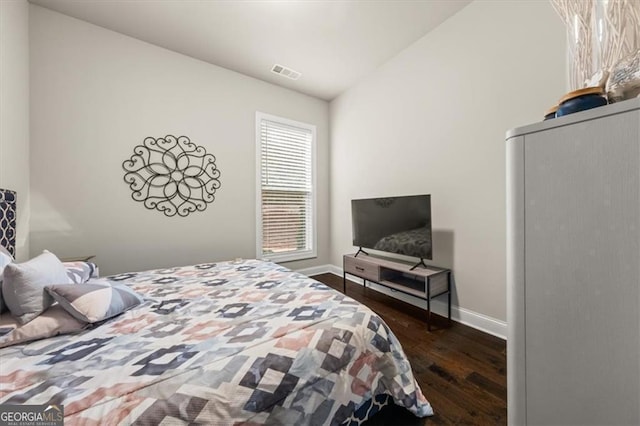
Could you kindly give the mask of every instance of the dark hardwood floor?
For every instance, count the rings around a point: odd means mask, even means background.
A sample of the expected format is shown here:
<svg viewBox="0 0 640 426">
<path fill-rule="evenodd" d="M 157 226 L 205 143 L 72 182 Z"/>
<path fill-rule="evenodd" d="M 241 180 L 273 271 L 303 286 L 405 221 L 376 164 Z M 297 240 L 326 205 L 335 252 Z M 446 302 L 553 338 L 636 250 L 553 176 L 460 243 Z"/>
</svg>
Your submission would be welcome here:
<svg viewBox="0 0 640 426">
<path fill-rule="evenodd" d="M 434 408 L 435 416 L 420 420 L 404 409 L 394 407 L 384 410 L 365 424 L 369 425 L 436 425 L 443 424 L 466 425 L 497 425 L 506 424 L 506 341 L 452 321 L 450 327 L 446 318 L 432 315 L 432 331 L 428 333 L 426 325 L 426 311 L 352 282 L 347 282 L 347 295 L 366 305 L 382 317 L 400 341 L 410 362 L 415 376 L 424 394 Z M 322 274 L 312 277 L 342 292 L 342 278 L 331 274 Z"/>
</svg>

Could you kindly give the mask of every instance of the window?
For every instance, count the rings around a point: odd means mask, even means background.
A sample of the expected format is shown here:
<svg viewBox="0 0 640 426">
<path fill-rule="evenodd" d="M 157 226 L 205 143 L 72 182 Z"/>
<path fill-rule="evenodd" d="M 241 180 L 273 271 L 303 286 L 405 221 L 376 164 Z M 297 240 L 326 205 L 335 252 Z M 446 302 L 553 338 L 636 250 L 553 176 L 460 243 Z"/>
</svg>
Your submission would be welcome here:
<svg viewBox="0 0 640 426">
<path fill-rule="evenodd" d="M 315 126 L 257 112 L 256 119 L 257 162 L 257 257 L 278 261 L 288 261 L 316 257 L 315 178 Z"/>
</svg>

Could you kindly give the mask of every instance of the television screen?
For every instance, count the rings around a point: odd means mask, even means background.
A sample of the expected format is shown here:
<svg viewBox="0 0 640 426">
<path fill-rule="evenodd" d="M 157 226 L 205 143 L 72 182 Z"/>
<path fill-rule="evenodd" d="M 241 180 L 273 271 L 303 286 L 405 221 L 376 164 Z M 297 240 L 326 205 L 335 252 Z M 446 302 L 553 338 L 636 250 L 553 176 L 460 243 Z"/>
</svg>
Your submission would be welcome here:
<svg viewBox="0 0 640 426">
<path fill-rule="evenodd" d="M 414 196 L 403 196 L 352 200 L 353 245 L 355 246 L 427 259 L 432 259 L 432 240 L 430 195 L 416 195 Z"/>
</svg>

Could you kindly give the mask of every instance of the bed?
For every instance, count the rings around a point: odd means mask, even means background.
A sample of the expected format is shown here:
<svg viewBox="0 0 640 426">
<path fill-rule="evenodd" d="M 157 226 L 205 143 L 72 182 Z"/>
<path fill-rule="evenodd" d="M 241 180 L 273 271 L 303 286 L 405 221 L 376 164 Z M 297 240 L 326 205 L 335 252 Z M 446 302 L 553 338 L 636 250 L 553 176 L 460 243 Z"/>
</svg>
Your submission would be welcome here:
<svg viewBox="0 0 640 426">
<path fill-rule="evenodd" d="M 144 298 L 141 304 L 113 318 L 87 326 L 79 333 L 63 335 L 0 349 L 0 404 L 63 404 L 66 425 L 138 424 L 319 425 L 359 424 L 391 400 L 420 417 L 431 415 L 432 409 L 416 382 L 407 359 L 397 339 L 382 319 L 364 305 L 310 278 L 273 263 L 256 260 L 237 260 L 122 274 L 108 277 L 110 284 L 125 285 Z"/>
</svg>

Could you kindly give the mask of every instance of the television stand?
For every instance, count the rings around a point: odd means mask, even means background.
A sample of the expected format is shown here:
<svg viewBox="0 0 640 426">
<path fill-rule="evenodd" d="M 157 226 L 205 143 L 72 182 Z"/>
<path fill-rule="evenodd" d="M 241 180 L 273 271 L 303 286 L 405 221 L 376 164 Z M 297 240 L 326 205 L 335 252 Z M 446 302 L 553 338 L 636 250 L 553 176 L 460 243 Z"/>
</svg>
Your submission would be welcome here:
<svg viewBox="0 0 640 426">
<path fill-rule="evenodd" d="M 451 270 L 425 264 L 423 260 L 413 267 L 410 263 L 398 260 L 369 255 L 356 257 L 359 253 L 364 251 L 360 250 L 357 254 L 348 254 L 343 256 L 343 292 L 346 296 L 346 274 L 352 275 L 363 279 L 365 288 L 368 281 L 399 292 L 427 301 L 427 329 L 431 332 L 431 299 L 444 294 L 448 295 L 448 320 L 451 321 L 451 287 L 452 283 Z M 423 265 L 425 269 L 415 269 L 418 265 Z"/>
<path fill-rule="evenodd" d="M 356 257 L 359 255 L 357 254 L 363 253 L 368 256 L 370 254 L 366 252 L 366 251 L 361 248 L 363 247 L 359 247 L 359 248 L 358 252 L 353 256 Z"/>
</svg>

